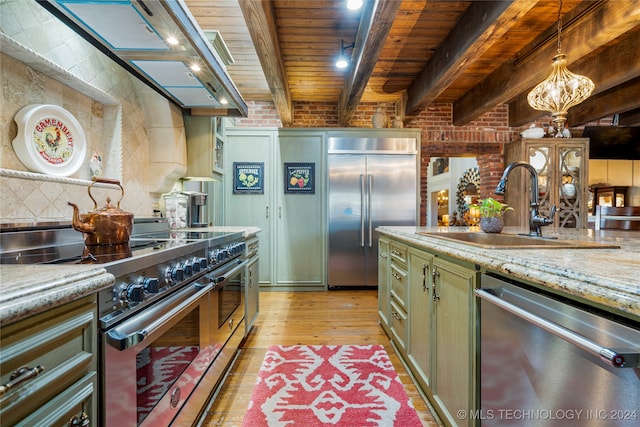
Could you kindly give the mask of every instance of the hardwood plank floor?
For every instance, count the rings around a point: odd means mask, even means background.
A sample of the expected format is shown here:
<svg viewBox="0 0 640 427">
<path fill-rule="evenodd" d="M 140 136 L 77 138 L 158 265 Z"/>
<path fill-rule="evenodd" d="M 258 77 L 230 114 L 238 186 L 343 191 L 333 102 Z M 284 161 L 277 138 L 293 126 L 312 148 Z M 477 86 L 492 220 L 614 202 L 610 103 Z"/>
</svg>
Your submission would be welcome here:
<svg viewBox="0 0 640 427">
<path fill-rule="evenodd" d="M 249 401 L 258 372 L 269 345 L 319 345 L 380 344 L 384 346 L 412 402 L 425 426 L 434 427 L 438 425 L 395 352 L 388 338 L 378 322 L 377 309 L 377 290 L 339 290 L 324 292 L 260 292 L 260 314 L 251 333 L 242 344 L 239 356 L 221 387 L 218 395 L 206 414 L 204 427 L 225 427 L 240 426 Z"/>
</svg>

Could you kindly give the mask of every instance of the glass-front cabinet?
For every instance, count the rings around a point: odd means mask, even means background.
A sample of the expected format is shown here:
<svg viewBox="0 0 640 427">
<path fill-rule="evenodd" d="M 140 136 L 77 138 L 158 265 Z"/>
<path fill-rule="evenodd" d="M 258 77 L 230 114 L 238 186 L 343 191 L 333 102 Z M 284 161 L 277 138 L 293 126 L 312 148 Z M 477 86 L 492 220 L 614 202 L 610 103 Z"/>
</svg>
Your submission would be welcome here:
<svg viewBox="0 0 640 427">
<path fill-rule="evenodd" d="M 545 215 L 549 215 L 552 205 L 558 207 L 553 227 L 570 228 L 586 228 L 588 212 L 588 138 L 552 138 L 526 139 L 515 141 L 505 146 L 505 166 L 514 161 L 527 161 L 538 171 L 538 185 L 540 212 Z M 519 168 L 519 173 L 512 173 L 509 179 L 504 201 L 516 209 L 514 213 L 505 215 L 505 224 L 515 226 L 528 226 L 531 186 L 528 171 Z"/>
</svg>

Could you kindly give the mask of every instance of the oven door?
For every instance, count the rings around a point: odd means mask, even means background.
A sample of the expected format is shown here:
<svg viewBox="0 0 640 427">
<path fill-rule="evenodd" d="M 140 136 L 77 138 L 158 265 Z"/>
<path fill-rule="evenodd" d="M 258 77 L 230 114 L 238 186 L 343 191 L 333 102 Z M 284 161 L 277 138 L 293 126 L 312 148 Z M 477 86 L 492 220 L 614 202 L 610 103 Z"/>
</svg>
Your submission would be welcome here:
<svg viewBox="0 0 640 427">
<path fill-rule="evenodd" d="M 230 266 L 222 271 L 211 272 L 210 279 L 214 285 L 211 295 L 211 304 L 214 309 L 212 313 L 212 342 L 214 342 L 216 347 L 227 353 L 234 353 L 238 349 L 231 346 L 224 346 L 227 342 L 241 324 L 244 317 L 244 279 L 245 269 L 247 262 L 244 260 L 238 260 Z"/>
<path fill-rule="evenodd" d="M 103 409 L 104 425 L 138 426 L 159 425 L 169 425 L 195 387 L 215 356 L 210 337 L 210 292 L 214 284 L 195 282 L 101 334 L 103 354 Z"/>
</svg>

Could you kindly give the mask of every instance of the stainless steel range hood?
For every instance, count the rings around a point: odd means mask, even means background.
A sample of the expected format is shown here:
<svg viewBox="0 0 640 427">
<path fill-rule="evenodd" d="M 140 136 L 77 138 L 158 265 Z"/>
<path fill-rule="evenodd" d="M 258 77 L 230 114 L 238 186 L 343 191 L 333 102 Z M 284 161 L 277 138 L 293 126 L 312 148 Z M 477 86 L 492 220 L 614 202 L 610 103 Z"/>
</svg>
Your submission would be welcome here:
<svg viewBox="0 0 640 427">
<path fill-rule="evenodd" d="M 247 116 L 248 107 L 227 73 L 223 61 L 211 45 L 182 0 L 39 0 L 39 3 L 112 59 L 160 93 L 193 115 L 230 116 Z M 192 68 L 199 65 L 199 70 Z"/>
</svg>

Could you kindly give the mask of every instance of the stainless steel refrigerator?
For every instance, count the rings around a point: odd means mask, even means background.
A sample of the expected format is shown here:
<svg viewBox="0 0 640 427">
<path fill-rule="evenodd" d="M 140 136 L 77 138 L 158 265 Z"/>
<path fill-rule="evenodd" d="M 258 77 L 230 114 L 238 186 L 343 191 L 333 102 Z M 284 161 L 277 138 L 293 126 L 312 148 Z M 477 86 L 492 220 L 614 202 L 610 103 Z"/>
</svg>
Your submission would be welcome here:
<svg viewBox="0 0 640 427">
<path fill-rule="evenodd" d="M 396 226 L 415 225 L 419 209 L 417 187 L 418 178 L 417 143 L 416 138 L 343 138 L 333 137 L 329 139 L 328 164 L 329 194 L 328 198 L 329 220 L 328 265 L 328 288 L 377 286 L 377 269 L 378 235 L 375 228 L 382 225 Z"/>
</svg>

